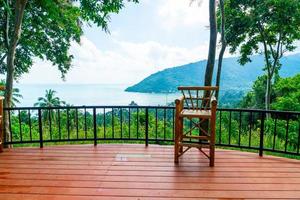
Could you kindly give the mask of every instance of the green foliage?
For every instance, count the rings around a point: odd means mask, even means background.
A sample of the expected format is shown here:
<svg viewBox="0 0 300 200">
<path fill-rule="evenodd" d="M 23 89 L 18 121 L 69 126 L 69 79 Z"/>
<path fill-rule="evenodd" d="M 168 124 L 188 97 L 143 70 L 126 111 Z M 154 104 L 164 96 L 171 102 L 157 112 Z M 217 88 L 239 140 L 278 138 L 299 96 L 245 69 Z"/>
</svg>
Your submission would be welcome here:
<svg viewBox="0 0 300 200">
<path fill-rule="evenodd" d="M 240 61 L 242 65 L 252 60 L 249 56 L 254 54 L 264 52 L 261 48 L 261 45 L 265 43 L 268 47 L 268 58 L 266 59 L 270 59 L 275 55 L 270 55 L 275 51 L 280 39 L 279 47 L 280 53 L 284 53 L 286 51 L 291 51 L 295 49 L 293 42 L 296 40 L 300 39 L 300 32 L 299 28 L 300 24 L 300 1 L 296 0 L 266 0 L 262 1 L 244 0 L 226 0 L 225 3 L 226 29 L 226 33 L 227 41 L 230 47 L 230 52 L 233 53 L 237 51 L 241 54 Z"/>
<path fill-rule="evenodd" d="M 60 100 L 60 98 L 55 96 L 56 92 L 55 90 L 49 89 L 48 91 L 47 89 L 44 97 L 40 97 L 38 98 L 38 102 L 35 103 L 34 106 L 39 107 L 44 107 L 48 108 L 55 107 L 59 107 L 67 104 L 65 103 L 67 102 Z M 53 120 L 57 120 L 57 114 L 55 110 L 51 109 L 47 110 L 45 110 L 42 114 L 43 122 L 46 123 L 52 123 Z M 72 119 L 75 119 L 74 115 L 73 114 Z"/>
<path fill-rule="evenodd" d="M 274 85 L 271 96 L 271 108 L 275 110 L 290 111 L 300 111 L 300 74 L 295 75 L 297 76 L 286 78 L 278 78 Z M 263 109 L 264 107 L 265 84 L 266 80 L 266 76 L 261 76 L 255 81 L 252 87 L 252 90 L 247 93 L 243 98 L 239 104 L 240 107 L 245 108 L 252 108 Z"/>
<path fill-rule="evenodd" d="M 242 108 L 250 108 L 263 109 L 264 107 L 265 91 L 265 87 L 267 79 L 266 75 L 262 75 L 264 76 L 259 76 L 257 80 L 253 83 L 252 90 L 250 91 L 244 96 L 239 105 Z"/>
<path fill-rule="evenodd" d="M 272 106 L 272 109 L 279 110 L 281 110 L 300 111 L 300 74 L 297 75 L 289 78 L 281 79 L 277 82 L 276 83 L 274 87 L 274 91 L 276 95 L 275 99 L 271 106 Z"/>
<path fill-rule="evenodd" d="M 221 92 L 221 95 L 218 101 L 219 103 L 219 107 L 225 108 L 228 107 L 233 107 L 237 106 L 243 97 L 245 93 L 244 91 L 238 90 L 226 90 L 223 92 Z"/>
</svg>

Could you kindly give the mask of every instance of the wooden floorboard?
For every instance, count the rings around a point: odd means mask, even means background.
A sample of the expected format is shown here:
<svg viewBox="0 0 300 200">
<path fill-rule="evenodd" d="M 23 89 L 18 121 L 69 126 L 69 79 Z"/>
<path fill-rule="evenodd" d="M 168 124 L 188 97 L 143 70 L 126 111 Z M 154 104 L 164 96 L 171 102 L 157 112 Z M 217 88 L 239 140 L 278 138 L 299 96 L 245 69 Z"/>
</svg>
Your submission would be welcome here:
<svg viewBox="0 0 300 200">
<path fill-rule="evenodd" d="M 72 145 L 45 147 L 44 149 L 34 148 L 24 148 L 6 149 L 0 156 L 0 200 L 20 199 L 24 200 L 31 199 L 41 200 L 54 199 L 71 200 L 104 199 L 142 199 L 146 200 L 151 199 L 231 199 L 300 199 L 300 161 L 291 159 L 268 156 L 261 158 L 257 154 L 237 151 L 218 149 L 216 153 L 216 166 L 212 168 L 208 166 L 208 160 L 195 149 L 185 154 L 178 165 L 173 164 L 173 147 L 167 146 L 151 145 L 147 148 L 142 145 L 109 144 L 95 146 L 89 145 Z"/>
</svg>

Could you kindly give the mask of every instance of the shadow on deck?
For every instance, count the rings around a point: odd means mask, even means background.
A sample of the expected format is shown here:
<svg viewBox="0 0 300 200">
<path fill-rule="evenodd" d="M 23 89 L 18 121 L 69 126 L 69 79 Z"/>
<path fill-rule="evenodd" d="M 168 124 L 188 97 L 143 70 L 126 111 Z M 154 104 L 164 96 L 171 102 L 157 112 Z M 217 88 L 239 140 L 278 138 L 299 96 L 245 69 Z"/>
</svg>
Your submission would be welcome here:
<svg viewBox="0 0 300 200">
<path fill-rule="evenodd" d="M 212 168 L 208 166 L 208 160 L 199 152 L 192 150 L 184 155 L 180 160 L 179 166 L 173 163 L 173 147 L 152 145 L 146 147 L 139 145 L 106 144 L 95 147 L 90 145 L 75 145 L 46 147 L 42 149 L 36 148 L 24 148 L 6 149 L 4 153 L 0 154 L 0 200 L 24 199 L 32 199 L 42 200 L 53 199 L 71 200 L 76 199 L 155 199 L 288 199 L 300 199 L 300 161 L 269 156 L 260 157 L 256 154 L 229 150 L 217 149 L 216 154 L 216 166 Z"/>
</svg>

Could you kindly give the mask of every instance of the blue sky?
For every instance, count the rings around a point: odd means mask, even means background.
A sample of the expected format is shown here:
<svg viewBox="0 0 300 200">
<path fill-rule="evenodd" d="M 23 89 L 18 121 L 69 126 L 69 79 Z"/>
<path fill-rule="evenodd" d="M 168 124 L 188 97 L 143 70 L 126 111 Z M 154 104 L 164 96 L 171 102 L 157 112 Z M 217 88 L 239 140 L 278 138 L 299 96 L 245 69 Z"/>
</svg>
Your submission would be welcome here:
<svg viewBox="0 0 300 200">
<path fill-rule="evenodd" d="M 61 81 L 59 71 L 47 61 L 36 60 L 29 74 L 24 75 L 19 82 L 22 83 L 57 84 L 61 83 L 72 84 L 87 84 L 91 83 L 108 84 L 125 84 L 129 85 L 139 81 L 151 74 L 163 69 L 204 59 L 207 57 L 209 33 L 207 26 L 208 24 L 208 5 L 207 1 L 203 1 L 200 5 L 195 4 L 190 5 L 190 0 L 140 0 L 140 4 L 127 3 L 125 8 L 119 14 L 111 16 L 111 21 L 109 27 L 111 34 L 107 34 L 97 27 L 93 25 L 85 25 L 84 32 L 80 44 L 73 43 L 70 51 L 74 56 L 73 64 L 72 68 L 66 76 L 66 82 Z"/>
</svg>

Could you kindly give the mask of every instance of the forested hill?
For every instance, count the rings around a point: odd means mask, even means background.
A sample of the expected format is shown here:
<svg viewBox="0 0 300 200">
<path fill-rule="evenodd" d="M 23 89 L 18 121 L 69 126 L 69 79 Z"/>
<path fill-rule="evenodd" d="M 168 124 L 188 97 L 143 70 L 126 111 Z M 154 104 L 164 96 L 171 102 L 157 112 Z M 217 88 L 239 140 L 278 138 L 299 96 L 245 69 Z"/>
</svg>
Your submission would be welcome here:
<svg viewBox="0 0 300 200">
<path fill-rule="evenodd" d="M 164 93 L 173 92 L 177 91 L 177 86 L 182 85 L 203 85 L 204 81 L 204 77 L 206 64 L 206 59 L 201 61 L 167 69 L 160 71 L 149 76 L 140 82 L 132 86 L 127 88 L 126 91 L 132 92 L 153 93 Z M 245 65 L 246 66 L 241 66 L 237 61 L 238 58 L 225 58 L 223 64 L 221 83 L 222 90 L 244 90 L 250 88 L 254 80 L 256 80 L 258 76 L 263 74 L 262 69 L 264 65 L 264 60 L 262 56 L 252 56 L 252 62 Z M 300 72 L 300 54 L 293 54 L 285 57 L 281 59 L 282 67 L 279 74 L 283 77 L 287 77 L 292 76 Z"/>
</svg>

